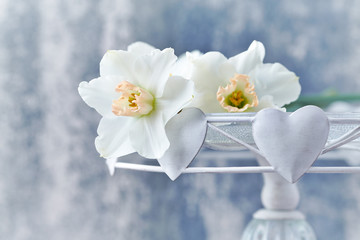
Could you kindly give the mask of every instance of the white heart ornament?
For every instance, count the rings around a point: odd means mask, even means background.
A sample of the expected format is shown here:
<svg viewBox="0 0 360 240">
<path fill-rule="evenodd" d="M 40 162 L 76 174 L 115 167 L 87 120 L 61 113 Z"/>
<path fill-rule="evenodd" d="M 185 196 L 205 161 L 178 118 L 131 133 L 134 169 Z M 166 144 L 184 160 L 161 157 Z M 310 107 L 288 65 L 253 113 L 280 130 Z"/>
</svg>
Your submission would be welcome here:
<svg viewBox="0 0 360 240">
<path fill-rule="evenodd" d="M 321 153 L 327 141 L 329 132 L 329 121 L 323 110 L 315 106 L 305 106 L 290 114 L 274 109 L 264 109 L 257 113 L 252 125 L 254 141 L 259 149 L 264 155 L 267 160 L 281 176 L 291 183 L 295 183 L 311 166 L 316 160 Z"/>
<path fill-rule="evenodd" d="M 205 114 L 200 110 L 196 108 L 186 108 L 169 120 L 165 127 L 166 133 L 170 143 L 170 147 L 161 158 L 158 159 L 159 164 L 173 182 L 191 162 L 195 158 L 204 142 L 207 130 L 207 122 Z"/>
</svg>

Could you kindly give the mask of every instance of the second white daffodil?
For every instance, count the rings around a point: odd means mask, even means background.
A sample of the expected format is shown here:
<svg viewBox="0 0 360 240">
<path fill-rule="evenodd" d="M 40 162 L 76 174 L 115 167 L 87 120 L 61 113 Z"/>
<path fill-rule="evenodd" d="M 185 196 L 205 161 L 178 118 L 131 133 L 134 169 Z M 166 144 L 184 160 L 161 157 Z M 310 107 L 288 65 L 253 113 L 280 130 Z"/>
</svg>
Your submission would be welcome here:
<svg viewBox="0 0 360 240">
<path fill-rule="evenodd" d="M 267 107 L 276 108 L 280 108 L 289 103 L 297 99 L 301 91 L 301 87 L 297 76 L 279 63 L 269 64 L 264 64 L 265 49 L 262 43 L 257 41 L 253 41 L 248 50 L 228 59 L 224 55 L 219 52 L 210 52 L 198 57 L 191 57 L 190 61 L 193 63 L 193 69 L 191 77 L 195 84 L 195 97 L 191 105 L 197 107 L 207 113 L 222 112 L 255 112 Z"/>
</svg>

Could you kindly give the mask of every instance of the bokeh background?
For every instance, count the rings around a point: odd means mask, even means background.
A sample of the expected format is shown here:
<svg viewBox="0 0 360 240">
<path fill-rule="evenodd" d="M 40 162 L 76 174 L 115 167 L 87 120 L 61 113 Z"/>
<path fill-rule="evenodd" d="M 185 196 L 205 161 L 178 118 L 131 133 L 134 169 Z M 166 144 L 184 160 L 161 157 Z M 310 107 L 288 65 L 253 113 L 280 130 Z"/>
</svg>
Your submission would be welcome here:
<svg viewBox="0 0 360 240">
<path fill-rule="evenodd" d="M 98 155 L 94 146 L 99 115 L 82 101 L 77 92 L 78 83 L 98 77 L 98 63 L 107 49 L 125 49 L 129 43 L 141 40 L 160 48 L 173 47 L 177 55 L 196 49 L 205 52 L 214 50 L 223 52 L 228 58 L 245 50 L 254 39 L 262 41 L 266 48 L 265 62 L 280 62 L 299 75 L 303 87 L 302 94 L 319 94 L 330 89 L 343 93 L 359 93 L 360 89 L 360 2 L 355 0 L 302 1 L 268 0 L 181 1 L 177 0 L 102 0 L 0 0 L 0 235 L 0 239 L 31 240 L 51 239 L 58 240 L 66 239 L 91 240 L 103 239 L 138 240 L 190 240 L 194 239 L 221 240 L 239 239 L 244 228 L 254 212 L 261 207 L 260 196 L 262 175 L 184 175 L 173 183 L 163 174 L 119 170 L 111 177 L 103 160 Z M 299 207 L 307 216 L 319 239 L 356 240 L 360 234 L 360 175 L 323 175 L 307 174 L 299 183 L 302 199 Z M 226 165 L 226 162 L 216 163 L 216 159 L 235 159 L 236 153 L 205 152 L 202 158 L 211 165 Z M 137 159 L 137 155 L 131 155 L 128 160 Z"/>
</svg>

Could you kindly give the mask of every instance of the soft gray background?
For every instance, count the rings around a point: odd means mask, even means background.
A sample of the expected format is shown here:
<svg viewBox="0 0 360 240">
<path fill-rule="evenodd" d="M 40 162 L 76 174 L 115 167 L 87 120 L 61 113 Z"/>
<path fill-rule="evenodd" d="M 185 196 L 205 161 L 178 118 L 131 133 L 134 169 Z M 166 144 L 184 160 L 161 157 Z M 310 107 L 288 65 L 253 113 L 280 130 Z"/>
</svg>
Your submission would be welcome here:
<svg viewBox="0 0 360 240">
<path fill-rule="evenodd" d="M 140 40 L 148 42 L 159 48 L 173 47 L 179 55 L 187 50 L 199 49 L 204 52 L 212 50 L 220 51 L 229 57 L 245 50 L 253 39 L 262 41 L 267 49 L 266 62 L 281 62 L 300 76 L 304 93 L 319 93 L 329 88 L 345 93 L 360 92 L 359 72 L 360 66 L 360 1 L 324 1 L 289 1 L 285 0 L 257 1 L 216 0 L 206 1 L 186 1 L 164 0 L 145 1 L 135 0 L 104 1 L 62 0 L 41 1 L 31 0 L 0 0 L 0 239 L 60 239 L 93 240 L 97 239 L 144 240 L 240 239 L 241 232 L 255 210 L 261 207 L 259 195 L 262 183 L 261 175 L 186 175 L 173 182 L 162 174 L 142 173 L 118 169 L 114 177 L 110 177 L 103 159 L 99 158 L 93 144 L 100 116 L 82 102 L 77 92 L 78 83 L 98 76 L 98 63 L 107 49 L 123 49 L 134 41 Z M 360 239 L 360 175 L 307 175 L 299 182 L 302 198 L 300 208 L 307 216 L 320 239 L 349 240 Z M 208 164 L 213 164 L 220 154 L 208 154 Z M 233 158 L 235 154 L 227 155 L 223 158 Z"/>
</svg>

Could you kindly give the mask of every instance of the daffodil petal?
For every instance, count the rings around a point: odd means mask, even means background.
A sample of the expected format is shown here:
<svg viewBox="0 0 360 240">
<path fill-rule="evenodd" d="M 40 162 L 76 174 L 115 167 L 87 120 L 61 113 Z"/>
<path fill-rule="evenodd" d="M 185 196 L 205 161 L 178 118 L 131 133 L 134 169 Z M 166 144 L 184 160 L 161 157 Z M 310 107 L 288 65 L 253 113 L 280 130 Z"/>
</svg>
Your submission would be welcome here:
<svg viewBox="0 0 360 240">
<path fill-rule="evenodd" d="M 207 92 L 205 93 L 196 93 L 196 96 L 195 94 L 194 98 L 189 105 L 189 107 L 195 107 L 200 109 L 205 113 L 216 113 L 227 112 L 226 109 L 223 108 L 217 100 L 216 96 L 216 92 Z"/>
<path fill-rule="evenodd" d="M 198 50 L 194 50 L 190 52 L 186 52 L 185 55 L 188 60 L 189 62 L 190 60 L 190 62 L 195 60 L 205 54 L 203 54 L 203 53 Z"/>
<path fill-rule="evenodd" d="M 86 81 L 80 83 L 78 89 L 79 93 L 82 98 L 90 107 L 94 108 L 97 112 L 103 116 L 109 117 L 114 115 L 112 112 L 112 101 L 121 95 L 115 91 L 115 86 L 123 80 L 121 77 L 111 76 L 104 76 L 106 77 L 101 77 L 94 79 L 89 82 L 84 82 Z"/>
<path fill-rule="evenodd" d="M 238 74 L 247 74 L 259 64 L 262 64 L 265 54 L 265 50 L 264 46 L 261 42 L 255 41 L 253 41 L 249 47 L 248 50 L 241 53 L 235 56 L 230 58 L 229 60 L 235 67 Z"/>
<path fill-rule="evenodd" d="M 133 125 L 134 121 L 134 118 L 128 117 L 120 117 L 116 116 L 109 118 L 103 117 L 100 122 L 97 130 L 98 136 L 95 140 L 95 145 L 97 150 L 101 155 L 103 157 L 109 159 L 115 158 L 127 155 L 131 153 L 135 152 L 131 145 L 129 138 L 129 131 Z"/>
<path fill-rule="evenodd" d="M 161 51 L 155 50 L 148 54 L 141 56 L 136 60 L 135 65 L 135 73 L 139 81 L 139 85 L 145 89 L 153 94 L 153 96 L 157 98 L 162 96 L 164 89 L 165 85 L 170 74 L 171 67 L 175 62 L 177 58 L 174 53 L 174 49 L 168 48 Z"/>
<path fill-rule="evenodd" d="M 127 49 L 128 49 L 128 52 L 130 52 L 136 55 L 136 56 L 140 56 L 142 55 L 151 53 L 151 52 L 156 49 L 152 46 L 144 42 L 137 42 L 130 44 Z"/>
<path fill-rule="evenodd" d="M 250 108 L 245 112 L 257 112 L 265 108 L 274 108 L 283 111 L 287 110 L 283 108 L 281 108 L 275 105 L 273 101 L 273 97 L 269 95 L 267 95 L 262 97 L 261 97 L 257 106 L 255 107 Z"/>
<path fill-rule="evenodd" d="M 193 68 L 192 59 L 195 59 L 201 56 L 202 54 L 200 51 L 196 50 L 195 51 L 189 52 L 183 53 L 185 54 L 180 55 L 178 59 L 172 67 L 170 73 L 171 71 L 171 74 L 175 76 L 175 75 L 183 77 L 186 79 L 190 79 L 192 74 Z"/>
<path fill-rule="evenodd" d="M 264 64 L 258 67 L 250 74 L 250 78 L 253 79 L 255 86 L 255 90 L 259 97 L 260 96 L 269 95 L 273 96 L 273 100 L 274 104 L 280 107 L 284 106 L 284 105 L 296 100 L 299 96 L 301 91 L 301 87 L 299 83 L 299 78 L 292 72 L 279 63 L 275 63 L 273 64 Z"/>
<path fill-rule="evenodd" d="M 223 72 L 227 68 L 223 67 L 219 67 L 227 63 L 227 59 L 224 55 L 219 52 L 209 52 L 197 58 L 192 61 L 194 66 L 191 80 L 192 79 L 195 84 L 195 89 L 199 92 L 213 92 L 216 96 L 216 91 L 220 85 L 226 85 L 228 80 L 223 74 Z"/>
<path fill-rule="evenodd" d="M 119 50 L 110 50 L 105 53 L 100 63 L 100 76 L 121 76 L 125 78 L 129 82 L 135 85 L 139 85 L 139 83 L 136 74 L 134 74 L 135 69 L 134 68 L 134 64 L 138 56 L 130 52 Z"/>
<path fill-rule="evenodd" d="M 156 101 L 156 110 L 162 112 L 163 116 L 164 123 L 168 123 L 166 122 L 175 115 L 192 100 L 193 90 L 193 82 L 190 81 L 178 76 L 170 77 L 165 87 L 163 96 Z"/>
<path fill-rule="evenodd" d="M 150 158 L 157 159 L 163 156 L 163 155 L 170 145 L 169 141 L 166 135 L 165 128 L 164 120 L 161 112 L 157 111 L 145 117 L 139 118 L 130 129 L 130 140 L 133 148 L 142 156 L 146 158 Z"/>
</svg>

